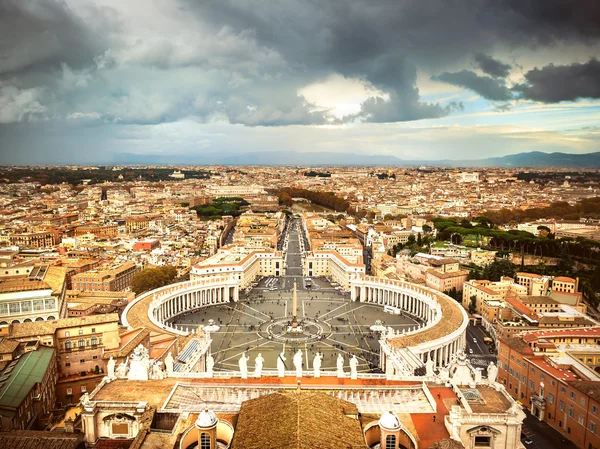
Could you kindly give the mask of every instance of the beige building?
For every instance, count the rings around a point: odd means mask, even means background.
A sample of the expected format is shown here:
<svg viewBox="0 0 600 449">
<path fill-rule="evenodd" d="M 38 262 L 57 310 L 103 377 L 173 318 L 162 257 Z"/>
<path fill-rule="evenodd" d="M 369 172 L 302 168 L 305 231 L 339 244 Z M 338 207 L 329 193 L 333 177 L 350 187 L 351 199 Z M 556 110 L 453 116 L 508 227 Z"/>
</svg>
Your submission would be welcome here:
<svg viewBox="0 0 600 449">
<path fill-rule="evenodd" d="M 343 256 L 336 251 L 313 251 L 306 254 L 304 261 L 303 275 L 308 277 L 317 276 L 329 277 L 341 286 L 346 290 L 350 290 L 350 283 L 353 277 L 361 274 L 365 274 L 365 267 L 362 256 Z"/>
<path fill-rule="evenodd" d="M 245 288 L 251 284 L 258 276 L 281 276 L 285 275 L 284 257 L 282 253 L 278 251 L 267 251 L 251 250 L 241 247 L 231 245 L 222 248 L 213 256 L 201 262 L 193 267 L 190 273 L 190 279 L 193 280 L 209 277 L 220 276 L 228 274 L 232 276 L 239 282 L 240 288 Z"/>
<path fill-rule="evenodd" d="M 484 301 L 497 300 L 504 299 L 508 296 L 514 297 L 527 295 L 527 288 L 514 282 L 513 278 L 502 277 L 500 281 L 496 282 L 485 280 L 474 280 L 468 281 L 463 284 L 462 306 L 468 309 L 471 302 L 471 298 L 475 296 L 476 311 L 482 311 Z"/>
<path fill-rule="evenodd" d="M 56 396 L 57 402 L 63 405 L 76 402 L 83 393 L 93 390 L 103 377 L 104 366 L 102 356 L 104 350 L 110 350 L 119 346 L 120 342 L 118 328 L 119 318 L 117 314 L 106 314 L 86 317 L 68 318 L 46 322 L 37 322 L 12 325 L 9 331 L 9 338 L 20 342 L 39 341 L 40 345 L 54 347 L 56 352 L 57 377 Z"/>
</svg>

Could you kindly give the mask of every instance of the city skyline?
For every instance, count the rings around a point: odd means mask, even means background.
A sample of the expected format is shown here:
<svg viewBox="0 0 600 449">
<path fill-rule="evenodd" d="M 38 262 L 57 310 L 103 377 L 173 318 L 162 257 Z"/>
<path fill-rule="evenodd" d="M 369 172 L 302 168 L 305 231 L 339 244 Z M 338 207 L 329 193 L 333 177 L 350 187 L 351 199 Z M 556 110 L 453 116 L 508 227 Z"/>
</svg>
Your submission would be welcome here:
<svg viewBox="0 0 600 449">
<path fill-rule="evenodd" d="M 403 160 L 479 159 L 531 151 L 589 153 L 597 150 L 600 80 L 598 6 L 594 1 L 521 3 L 486 0 L 475 2 L 366 2 L 357 0 L 340 6 L 333 3 L 285 2 L 274 6 L 269 3 L 158 1 L 150 8 L 140 1 L 18 2 L 9 0 L 0 3 L 0 164 L 116 164 L 123 153 L 168 157 L 226 153 L 234 155 L 256 152 L 323 152 L 394 156 Z"/>
</svg>

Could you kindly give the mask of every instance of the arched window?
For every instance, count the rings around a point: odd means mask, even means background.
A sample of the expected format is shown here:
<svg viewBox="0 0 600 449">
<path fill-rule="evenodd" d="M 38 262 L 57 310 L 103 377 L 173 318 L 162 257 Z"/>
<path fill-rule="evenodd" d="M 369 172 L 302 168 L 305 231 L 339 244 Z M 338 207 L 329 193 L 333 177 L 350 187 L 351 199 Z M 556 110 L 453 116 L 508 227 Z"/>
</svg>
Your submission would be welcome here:
<svg viewBox="0 0 600 449">
<path fill-rule="evenodd" d="M 85 340 L 83 339 L 79 339 L 78 342 L 78 346 L 81 348 L 85 347 Z"/>
<path fill-rule="evenodd" d="M 92 337 L 91 340 L 91 344 L 92 346 L 96 346 L 97 344 L 97 339 L 96 337 Z"/>
<path fill-rule="evenodd" d="M 70 350 L 71 348 L 71 343 L 70 341 L 66 341 L 65 344 L 65 348 L 66 350 Z"/>
<path fill-rule="evenodd" d="M 396 436 L 394 435 L 389 435 L 386 437 L 385 448 L 386 449 L 396 449 Z"/>
<path fill-rule="evenodd" d="M 211 444 L 210 435 L 207 433 L 202 433 L 200 437 L 200 444 L 199 449 L 211 449 Z"/>
</svg>

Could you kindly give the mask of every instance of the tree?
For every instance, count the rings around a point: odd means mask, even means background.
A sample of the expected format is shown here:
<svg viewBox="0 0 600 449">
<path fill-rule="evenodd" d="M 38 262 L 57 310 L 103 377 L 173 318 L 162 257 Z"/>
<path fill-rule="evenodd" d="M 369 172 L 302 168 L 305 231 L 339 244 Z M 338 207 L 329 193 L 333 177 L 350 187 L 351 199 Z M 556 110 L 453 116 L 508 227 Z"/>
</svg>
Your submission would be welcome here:
<svg viewBox="0 0 600 449">
<path fill-rule="evenodd" d="M 549 227 L 542 225 L 541 225 L 537 227 L 538 232 L 539 230 L 539 235 L 542 237 L 548 237 L 549 234 L 551 234 L 551 230 Z"/>
<path fill-rule="evenodd" d="M 415 244 L 416 240 L 414 234 L 410 234 L 407 241 L 407 245 L 411 246 Z"/>
<path fill-rule="evenodd" d="M 175 267 L 167 265 L 168 266 L 146 268 L 136 273 L 132 278 L 131 287 L 132 291 L 138 294 L 161 287 L 170 283 L 177 277 L 177 270 Z"/>
<path fill-rule="evenodd" d="M 503 260 L 498 260 L 491 263 L 484 268 L 484 274 L 483 278 L 495 282 L 500 281 L 501 277 L 505 276 L 508 277 L 514 277 L 514 270 L 513 265 L 511 261 L 506 259 L 501 259 Z"/>
<path fill-rule="evenodd" d="M 417 244 L 418 246 L 422 246 L 423 244 L 421 233 L 418 233 L 417 238 Z"/>
<path fill-rule="evenodd" d="M 428 233 L 432 231 L 432 230 L 431 226 L 430 226 L 426 224 L 422 226 L 423 231 L 424 233 Z"/>
<path fill-rule="evenodd" d="M 473 314 L 476 312 L 477 306 L 477 297 L 476 295 L 472 295 L 470 298 L 470 300 L 468 308 L 470 313 Z"/>
</svg>

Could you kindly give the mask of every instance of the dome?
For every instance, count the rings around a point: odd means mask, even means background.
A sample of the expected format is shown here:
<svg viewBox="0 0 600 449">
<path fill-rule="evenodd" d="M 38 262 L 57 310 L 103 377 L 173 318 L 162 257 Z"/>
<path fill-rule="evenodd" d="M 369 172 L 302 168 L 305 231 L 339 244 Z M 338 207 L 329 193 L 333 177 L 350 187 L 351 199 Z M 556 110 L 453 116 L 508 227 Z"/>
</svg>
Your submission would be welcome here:
<svg viewBox="0 0 600 449">
<path fill-rule="evenodd" d="M 394 430 L 400 428 L 401 426 L 400 422 L 398 418 L 392 411 L 388 411 L 383 414 L 379 421 L 379 426 L 389 430 Z"/>
<path fill-rule="evenodd" d="M 200 413 L 195 423 L 196 427 L 205 428 L 209 428 L 215 426 L 218 420 L 213 412 L 206 409 Z"/>
</svg>

